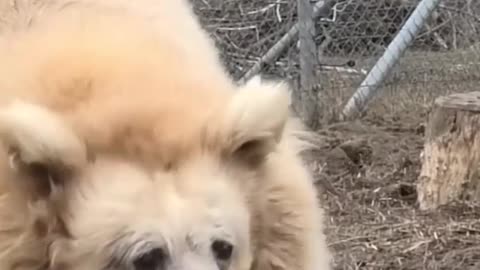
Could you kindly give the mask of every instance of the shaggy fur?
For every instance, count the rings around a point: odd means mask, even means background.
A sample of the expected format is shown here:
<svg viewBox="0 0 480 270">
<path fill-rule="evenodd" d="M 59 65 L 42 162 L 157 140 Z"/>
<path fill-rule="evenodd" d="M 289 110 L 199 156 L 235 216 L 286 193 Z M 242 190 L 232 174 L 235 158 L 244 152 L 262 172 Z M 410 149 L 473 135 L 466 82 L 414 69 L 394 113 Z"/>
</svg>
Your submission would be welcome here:
<svg viewBox="0 0 480 270">
<path fill-rule="evenodd" d="M 223 70 L 212 42 L 200 27 L 185 0 L 17 0 L 0 3 L 0 75 L 0 142 L 0 269 L 63 269 L 81 270 L 122 269 L 151 270 L 134 263 L 141 256 L 159 248 L 168 259 L 165 268 L 208 270 L 329 270 L 330 258 L 323 233 L 323 213 L 318 204 L 310 176 L 297 155 L 308 145 L 298 139 L 297 134 L 309 135 L 288 112 L 288 93 L 285 84 L 261 81 L 257 78 L 243 86 L 236 86 Z M 232 258 L 225 264 L 212 256 L 212 243 L 215 239 L 225 240 L 234 246 Z"/>
</svg>

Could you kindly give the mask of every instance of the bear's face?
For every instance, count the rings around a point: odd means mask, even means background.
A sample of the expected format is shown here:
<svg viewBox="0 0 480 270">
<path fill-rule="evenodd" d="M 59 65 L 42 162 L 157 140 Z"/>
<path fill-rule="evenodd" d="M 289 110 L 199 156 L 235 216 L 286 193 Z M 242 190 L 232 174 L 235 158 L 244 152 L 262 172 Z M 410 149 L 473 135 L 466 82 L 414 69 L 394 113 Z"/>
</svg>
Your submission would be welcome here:
<svg viewBox="0 0 480 270">
<path fill-rule="evenodd" d="M 17 100 L 3 106 L 0 111 L 0 140 L 9 152 L 13 187 L 22 193 L 33 208 L 31 212 L 34 229 L 45 242 L 49 243 L 47 250 L 49 269 L 100 270 L 248 270 L 251 264 L 250 225 L 249 199 L 256 182 L 262 180 L 261 165 L 276 148 L 281 140 L 288 117 L 288 93 L 283 84 L 265 84 L 253 81 L 239 88 L 223 109 L 215 114 L 219 116 L 205 124 L 205 141 L 201 151 L 194 151 L 176 162 L 173 167 L 156 166 L 133 157 L 96 149 L 85 144 L 85 134 L 79 135 L 71 122 L 48 107 Z"/>
<path fill-rule="evenodd" d="M 62 237 L 54 242 L 50 252 L 56 260 L 56 264 L 72 270 L 94 269 L 129 270 L 205 270 L 248 269 L 250 264 L 249 223 L 249 211 L 244 197 L 238 184 L 247 179 L 224 166 L 220 162 L 206 156 L 200 156 L 169 172 L 152 172 L 128 162 L 99 157 L 81 173 L 68 190 L 67 209 L 62 220 L 69 237 Z"/>
</svg>

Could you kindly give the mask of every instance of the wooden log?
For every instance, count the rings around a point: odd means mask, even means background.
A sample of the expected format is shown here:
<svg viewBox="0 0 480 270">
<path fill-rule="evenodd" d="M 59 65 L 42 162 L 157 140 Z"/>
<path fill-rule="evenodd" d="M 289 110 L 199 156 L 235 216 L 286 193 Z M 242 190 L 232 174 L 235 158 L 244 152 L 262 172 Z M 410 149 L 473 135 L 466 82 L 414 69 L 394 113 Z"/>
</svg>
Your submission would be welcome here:
<svg viewBox="0 0 480 270">
<path fill-rule="evenodd" d="M 442 205 L 458 200 L 480 200 L 480 92 L 469 92 L 440 97 L 435 100 L 435 104 L 426 128 L 422 166 L 417 185 L 418 202 L 421 210 L 432 210 Z"/>
</svg>

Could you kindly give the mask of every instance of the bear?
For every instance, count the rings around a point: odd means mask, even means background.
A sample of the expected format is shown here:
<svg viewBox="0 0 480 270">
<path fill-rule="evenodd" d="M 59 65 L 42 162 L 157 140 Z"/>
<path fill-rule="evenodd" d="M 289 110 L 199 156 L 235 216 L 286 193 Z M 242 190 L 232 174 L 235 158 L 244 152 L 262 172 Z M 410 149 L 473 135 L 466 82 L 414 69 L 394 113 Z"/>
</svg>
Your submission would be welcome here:
<svg viewBox="0 0 480 270">
<path fill-rule="evenodd" d="M 308 139 L 314 136 L 289 109 L 289 88 L 285 82 L 262 80 L 257 77 L 242 85 L 236 84 L 222 65 L 215 44 L 197 20 L 188 0 L 11 0 L 0 4 L 0 74 L 0 269 L 9 270 L 331 270 L 331 257 L 324 230 L 324 211 L 319 204 L 311 173 L 301 159 L 300 152 L 311 147 Z"/>
</svg>

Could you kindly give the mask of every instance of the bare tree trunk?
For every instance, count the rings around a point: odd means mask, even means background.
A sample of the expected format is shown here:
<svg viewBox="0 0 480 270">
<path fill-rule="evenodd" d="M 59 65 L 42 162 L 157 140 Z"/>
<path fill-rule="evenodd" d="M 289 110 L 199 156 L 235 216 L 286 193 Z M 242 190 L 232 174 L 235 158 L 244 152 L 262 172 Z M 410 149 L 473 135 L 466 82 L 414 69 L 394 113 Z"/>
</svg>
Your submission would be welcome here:
<svg viewBox="0 0 480 270">
<path fill-rule="evenodd" d="M 313 18 L 313 9 L 310 3 L 310 0 L 297 0 L 298 24 L 299 31 L 300 51 L 299 55 L 300 59 L 300 87 L 294 91 L 292 97 L 293 97 L 292 104 L 294 109 L 307 126 L 315 129 L 319 123 L 318 106 L 319 106 L 317 90 L 318 86 L 316 82 L 315 71 L 315 66 L 317 61 L 316 54 L 316 46 L 314 40 L 315 30 Z"/>
<path fill-rule="evenodd" d="M 438 98 L 435 102 L 435 107 L 431 114 L 426 131 L 426 140 L 424 148 L 422 169 L 417 184 L 418 201 L 420 208 L 424 210 L 437 208 L 437 207 L 459 199 L 480 200 L 480 153 L 480 92 L 472 92 L 470 93 L 456 94 Z"/>
</svg>

